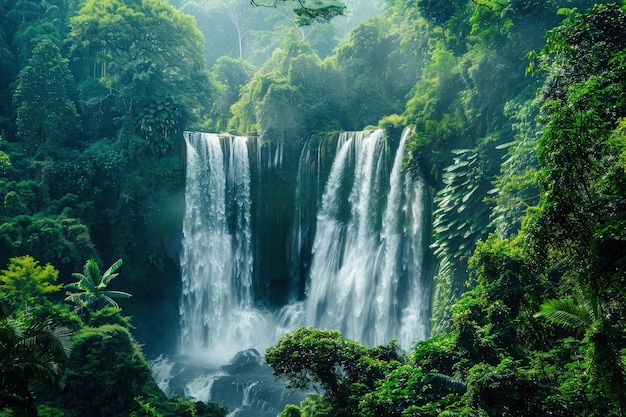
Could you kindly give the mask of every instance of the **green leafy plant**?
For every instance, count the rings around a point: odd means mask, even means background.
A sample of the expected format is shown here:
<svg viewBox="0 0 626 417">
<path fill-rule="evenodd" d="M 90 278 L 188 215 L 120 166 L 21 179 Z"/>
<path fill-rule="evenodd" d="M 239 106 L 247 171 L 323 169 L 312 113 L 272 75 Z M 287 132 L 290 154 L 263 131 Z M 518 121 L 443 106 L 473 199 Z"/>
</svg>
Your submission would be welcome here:
<svg viewBox="0 0 626 417">
<path fill-rule="evenodd" d="M 90 259 L 85 264 L 83 273 L 74 273 L 71 275 L 79 281 L 68 284 L 64 288 L 80 291 L 75 293 L 69 293 L 66 300 L 75 304 L 78 310 L 96 311 L 108 306 L 118 308 L 120 307 L 114 299 L 117 298 L 122 299 L 131 297 L 131 294 L 121 291 L 107 289 L 111 280 L 118 276 L 117 270 L 122 264 L 121 258 L 113 264 L 101 275 L 100 269 L 94 259 Z"/>
<path fill-rule="evenodd" d="M 553 299 L 548 301 L 541 305 L 540 311 L 533 316 L 538 317 L 544 317 L 554 323 L 572 330 L 575 330 L 581 334 L 593 324 L 602 314 L 599 310 L 597 299 L 593 302 L 585 299 L 581 304 L 570 298 L 565 298 L 563 299 Z"/>
<path fill-rule="evenodd" d="M 440 261 L 439 271 L 436 279 L 439 293 L 438 302 L 434 313 L 439 330 L 446 327 L 443 318 L 450 306 L 463 292 L 467 279 L 467 261 L 475 248 L 475 242 L 487 236 L 490 230 L 489 223 L 489 205 L 482 201 L 491 186 L 481 169 L 481 161 L 476 150 L 464 149 L 452 151 L 455 155 L 454 163 L 444 170 L 443 179 L 445 186 L 435 197 L 436 210 L 434 211 L 433 232 L 435 240 L 431 246 L 434 254 Z"/>
<path fill-rule="evenodd" d="M 626 389 L 626 364 L 615 348 L 614 332 L 610 322 L 611 314 L 601 302 L 598 297 L 592 296 L 582 297 L 580 303 L 572 298 L 552 299 L 541 305 L 540 311 L 536 313 L 534 317 L 543 317 L 556 324 L 576 331 L 579 338 L 584 336 L 591 343 L 592 349 L 590 367 L 591 365 L 591 373 L 595 380 L 619 407 L 623 411 L 626 406 L 626 401 L 623 396 Z"/>
<path fill-rule="evenodd" d="M 62 285 L 56 283 L 59 271 L 49 264 L 42 266 L 31 256 L 27 255 L 26 256 L 11 258 L 7 269 L 0 271 L 0 294 L 15 303 L 27 301 L 32 301 L 39 296 L 59 291 Z"/>
<path fill-rule="evenodd" d="M 37 416 L 33 391 L 33 384 L 37 383 L 50 388 L 60 390 L 60 372 L 59 365 L 67 360 L 69 355 L 71 343 L 70 333 L 67 329 L 58 327 L 49 319 L 31 322 L 27 316 L 16 317 L 4 315 L 4 311 L 0 311 L 0 415 L 4 409 L 9 409 L 20 416 Z"/>
</svg>

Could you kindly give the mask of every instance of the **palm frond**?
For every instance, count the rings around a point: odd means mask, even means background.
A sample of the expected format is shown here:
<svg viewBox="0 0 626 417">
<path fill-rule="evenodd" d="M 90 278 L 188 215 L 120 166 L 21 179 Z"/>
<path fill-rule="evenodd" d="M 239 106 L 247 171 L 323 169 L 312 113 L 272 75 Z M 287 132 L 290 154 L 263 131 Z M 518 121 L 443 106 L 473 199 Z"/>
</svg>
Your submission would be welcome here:
<svg viewBox="0 0 626 417">
<path fill-rule="evenodd" d="M 101 305 L 110 306 L 110 307 L 119 308 L 119 306 L 117 302 L 110 297 L 104 294 L 102 294 L 102 296 L 100 300 L 101 301 Z"/>
<path fill-rule="evenodd" d="M 0 341 L 2 341 L 0 344 L 0 353 L 4 353 L 5 349 L 14 344 L 21 338 L 22 330 L 16 321 L 7 318 L 0 321 Z"/>
<path fill-rule="evenodd" d="M 540 310 L 533 317 L 544 317 L 554 323 L 570 329 L 587 328 L 592 324 L 595 319 L 586 308 L 569 297 L 564 299 L 552 299 L 541 305 Z"/>
<path fill-rule="evenodd" d="M 602 305 L 597 295 L 589 294 L 583 297 L 583 301 L 582 305 L 585 310 L 590 318 L 594 321 L 602 317 L 603 313 L 602 312 Z"/>
<path fill-rule="evenodd" d="M 79 281 L 77 282 L 70 283 L 65 285 L 64 288 L 69 289 L 73 289 L 78 290 L 83 289 L 80 287 L 80 283 Z"/>
<path fill-rule="evenodd" d="M 93 291 L 98 283 L 94 284 L 89 278 L 84 275 L 80 273 L 73 273 L 72 276 L 77 279 L 77 282 L 71 283 L 66 285 L 65 288 L 69 288 L 73 289 Z"/>
<path fill-rule="evenodd" d="M 69 330 L 62 328 L 57 328 L 50 318 L 34 322 L 27 317 L 6 317 L 0 320 L 0 344 L 2 351 L 0 357 L 0 409 L 9 408 L 18 416 L 37 416 L 33 397 L 29 390 L 30 384 L 34 382 L 40 383 L 52 388 L 60 389 L 59 364 L 68 358 L 70 335 Z"/>
<path fill-rule="evenodd" d="M 8 392 L 2 392 L 0 395 L 0 407 L 4 408 L 8 408 L 12 410 L 19 416 L 37 416 L 36 409 L 33 403 L 31 394 L 27 391 L 25 395 L 21 395 L 16 393 Z"/>
<path fill-rule="evenodd" d="M 72 277 L 76 278 L 77 281 L 80 281 L 85 278 L 85 275 L 81 273 L 76 272 L 71 274 Z"/>
<path fill-rule="evenodd" d="M 97 264 L 93 258 L 87 261 L 84 267 L 84 271 L 83 275 L 85 276 L 86 280 L 90 282 L 94 286 L 92 287 L 96 287 L 101 283 L 101 279 L 100 270 Z"/>
<path fill-rule="evenodd" d="M 110 283 L 110 281 L 119 275 L 119 274 L 115 273 L 116 270 L 120 268 L 123 262 L 122 259 L 119 259 L 114 263 L 106 270 L 102 276 L 102 278 L 101 282 L 106 286 Z"/>
<path fill-rule="evenodd" d="M 89 293 L 84 292 L 80 293 L 70 293 L 68 292 L 66 297 L 65 300 L 74 303 L 78 307 L 88 307 L 89 301 L 89 300 L 93 296 Z"/>
<path fill-rule="evenodd" d="M 30 326 L 26 333 L 29 337 L 24 340 L 31 340 L 32 345 L 41 349 L 45 355 L 50 357 L 56 362 L 62 362 L 69 358 L 69 354 L 71 349 L 72 343 L 71 337 L 73 333 L 67 327 L 57 327 L 50 318 L 49 318 Z"/>
<path fill-rule="evenodd" d="M 102 294 L 112 298 L 129 298 L 133 296 L 129 293 L 123 291 L 115 290 L 109 290 L 105 291 L 102 291 Z"/>
<path fill-rule="evenodd" d="M 15 375 L 19 375 L 20 379 L 24 381 L 39 382 L 53 389 L 60 389 L 60 386 L 58 370 L 58 364 L 55 363 L 52 367 L 49 362 L 38 363 L 30 361 L 32 362 L 15 363 L 13 366 L 15 370 Z"/>
</svg>

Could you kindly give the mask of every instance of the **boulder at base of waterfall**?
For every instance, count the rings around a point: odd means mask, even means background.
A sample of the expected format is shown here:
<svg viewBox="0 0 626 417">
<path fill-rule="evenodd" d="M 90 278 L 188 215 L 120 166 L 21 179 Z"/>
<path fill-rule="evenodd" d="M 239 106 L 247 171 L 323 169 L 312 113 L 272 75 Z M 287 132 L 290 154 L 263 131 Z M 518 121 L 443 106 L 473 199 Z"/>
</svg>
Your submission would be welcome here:
<svg viewBox="0 0 626 417">
<path fill-rule="evenodd" d="M 258 417 L 275 417 L 288 404 L 298 404 L 304 399 L 305 394 L 301 392 L 295 392 L 286 390 L 283 383 L 275 378 L 271 369 L 263 360 L 257 350 L 251 349 L 244 351 L 238 352 L 229 363 L 221 368 L 229 374 L 215 380 L 211 388 L 211 398 L 217 400 L 228 406 L 230 412 L 239 417 L 253 416 Z"/>
<path fill-rule="evenodd" d="M 265 365 L 264 360 L 256 349 L 248 349 L 237 353 L 231 360 L 229 364 L 222 366 L 223 370 L 230 375 L 238 375 L 255 373 L 259 372 L 264 374 L 269 369 L 271 373 L 271 369 Z M 268 369 L 261 369 L 264 367 Z"/>
</svg>

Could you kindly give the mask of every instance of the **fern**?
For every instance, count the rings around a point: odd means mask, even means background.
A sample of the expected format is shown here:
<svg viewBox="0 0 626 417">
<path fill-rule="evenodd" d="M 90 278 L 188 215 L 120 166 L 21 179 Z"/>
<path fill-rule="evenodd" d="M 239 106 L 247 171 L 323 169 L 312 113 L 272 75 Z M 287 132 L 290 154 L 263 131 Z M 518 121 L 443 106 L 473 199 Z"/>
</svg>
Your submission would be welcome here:
<svg viewBox="0 0 626 417">
<path fill-rule="evenodd" d="M 552 299 L 541 305 L 540 310 L 533 317 L 543 317 L 556 324 L 573 330 L 580 329 L 588 329 L 596 319 L 595 314 L 595 310 L 589 302 L 584 302 L 582 305 L 569 298 L 563 299 Z"/>
<path fill-rule="evenodd" d="M 542 304 L 538 313 L 535 313 L 534 317 L 544 317 L 554 323 L 570 329 L 589 328 L 596 318 L 590 315 L 593 310 L 589 309 L 570 298 L 565 298 L 558 300 L 550 300 Z"/>
<path fill-rule="evenodd" d="M 467 385 L 463 381 L 458 378 L 440 373 L 430 373 L 430 382 L 438 385 L 443 388 L 447 388 L 450 392 L 458 394 L 464 394 L 467 390 Z"/>
</svg>

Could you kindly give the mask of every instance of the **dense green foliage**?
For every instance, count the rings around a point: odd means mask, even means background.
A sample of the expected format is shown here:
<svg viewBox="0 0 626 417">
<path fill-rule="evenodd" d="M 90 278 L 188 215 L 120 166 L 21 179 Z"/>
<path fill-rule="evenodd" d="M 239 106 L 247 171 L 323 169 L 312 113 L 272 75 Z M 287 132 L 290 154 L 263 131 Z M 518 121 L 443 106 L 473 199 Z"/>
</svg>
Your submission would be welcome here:
<svg viewBox="0 0 626 417">
<path fill-rule="evenodd" d="M 207 98 L 208 73 L 202 56 L 203 38 L 190 17 L 175 11 L 172 7 L 161 1 L 141 1 L 129 7 L 123 1 L 85 1 L 70 22 L 70 55 L 80 66 L 80 99 L 87 106 L 97 107 L 98 111 L 124 118 L 133 126 L 136 134 L 147 142 L 148 150 L 155 153 L 164 153 L 173 146 L 172 139 L 181 133 L 188 120 L 198 117 Z M 95 129 L 103 127 L 97 120 L 92 120 Z"/>
<path fill-rule="evenodd" d="M 334 403 L 331 389 L 321 396 L 311 396 L 287 415 L 326 416 L 621 416 L 626 409 L 625 304 L 624 184 L 626 179 L 624 128 L 626 6 L 617 4 L 597 5 L 582 13 L 569 8 L 558 11 L 565 19 L 552 30 L 557 15 L 543 15 L 557 2 L 419 2 L 418 8 L 434 30 L 430 61 L 426 63 L 404 115 L 415 127 L 407 168 L 420 170 L 438 190 L 434 214 L 434 254 L 440 259 L 434 336 L 400 356 L 380 380 L 376 375 L 344 395 L 359 401 Z M 301 387 L 320 380 L 307 377 L 327 368 L 349 377 L 344 362 L 350 353 L 336 346 L 351 346 L 351 341 L 335 341 L 332 348 L 325 347 L 325 338 L 296 338 L 298 349 L 288 349 L 294 336 L 287 335 L 265 353 L 276 374 Z M 528 17 L 539 18 L 542 31 L 548 29 L 545 46 L 521 24 Z M 300 350 L 310 351 L 332 349 L 336 357 L 319 354 L 320 360 L 309 360 Z M 543 49 L 530 53 L 526 79 L 521 58 L 529 51 Z M 585 9 L 592 4 L 568 3 Z M 364 346 L 359 354 L 367 356 Z"/>
<path fill-rule="evenodd" d="M 229 125 L 231 129 L 244 133 L 256 132 L 269 141 L 289 140 L 293 138 L 313 136 L 317 133 L 335 130 L 357 130 L 369 125 L 376 125 L 383 116 L 402 112 L 405 96 L 409 92 L 420 69 L 423 57 L 403 40 L 401 32 L 387 33 L 386 27 L 391 23 L 387 18 L 378 17 L 358 26 L 345 41 L 340 44 L 333 55 L 321 61 L 309 44 L 298 39 L 294 31 L 257 72 L 249 84 L 242 89 L 240 99 L 232 106 L 233 117 Z"/>
<path fill-rule="evenodd" d="M 369 348 L 344 338 L 336 331 L 319 330 L 308 327 L 301 327 L 292 334 L 288 334 L 281 339 L 276 347 L 269 348 L 265 356 L 267 363 L 273 367 L 275 374 L 284 376 L 288 379 L 287 388 L 304 389 L 314 386 L 324 389 L 324 395 L 317 398 L 316 402 L 322 403 L 324 408 L 331 407 L 333 415 L 352 415 L 363 395 L 373 390 L 375 381 L 379 380 L 400 364 L 396 346 L 392 344 L 381 347 Z"/>
<path fill-rule="evenodd" d="M 50 319 L 38 320 L 13 312 L 6 314 L 3 305 L 0 314 L 0 414 L 6 409 L 12 410 L 18 415 L 33 416 L 37 415 L 36 406 L 32 389 L 35 383 L 53 389 L 60 390 L 60 376 L 59 365 L 67 360 L 69 354 L 70 336 L 67 329 L 58 326 Z"/>
<path fill-rule="evenodd" d="M 167 400 L 152 378 L 150 369 L 138 346 L 126 328 L 118 324 L 105 324 L 100 327 L 87 327 L 75 334 L 73 353 L 64 371 L 62 391 L 50 402 L 50 406 L 58 407 L 65 416 L 79 416 L 90 414 L 96 409 L 101 416 L 190 416 L 216 417 L 226 415 L 223 407 L 190 402 L 179 399 Z"/>
<path fill-rule="evenodd" d="M 0 290 L 2 294 L 2 298 L 11 305 L 17 305 L 31 302 L 45 294 L 52 293 L 60 289 L 62 285 L 54 285 L 58 277 L 58 271 L 49 264 L 43 267 L 39 266 L 37 261 L 29 255 L 23 257 L 11 258 L 7 269 L 0 271 Z"/>
<path fill-rule="evenodd" d="M 44 145 L 53 148 L 60 147 L 67 138 L 72 137 L 78 121 L 78 117 L 74 103 L 69 99 L 70 89 L 73 81 L 68 65 L 68 60 L 63 58 L 59 49 L 50 39 L 43 39 L 34 49 L 27 65 L 20 71 L 13 100 L 17 108 L 17 136 L 28 154 L 34 154 L 40 146 Z"/>
<path fill-rule="evenodd" d="M 188 128 L 260 135 L 262 144 L 284 146 L 294 168 L 302 142 L 338 130 L 354 130 L 376 125 L 387 128 L 412 127 L 404 168 L 426 179 L 434 194 L 432 251 L 436 261 L 433 337 L 402 353 L 395 344 L 367 348 L 330 331 L 300 328 L 267 351 L 266 360 L 295 388 L 315 388 L 322 391 L 282 411 L 283 416 L 618 416 L 626 413 L 626 318 L 626 207 L 626 11 L 623 1 L 555 0 L 385 1 L 380 15 L 355 26 L 339 3 L 323 2 L 317 11 L 307 2 L 280 2 L 283 8 L 253 8 L 246 2 L 135 0 L 0 0 L 0 267 L 0 292 L 4 309 L 0 321 L 0 415 L 93 415 L 93 408 L 108 416 L 209 416 L 227 413 L 219 406 L 165 398 L 154 383 L 135 337 L 154 352 L 168 350 L 179 291 L 177 247 L 184 209 L 181 133 Z M 370 5 L 351 1 L 347 14 L 366 16 Z M 118 292 L 107 288 L 121 264 L 116 259 L 125 259 Z M 295 180 L 283 173 L 271 186 L 278 188 Z M 68 334 L 73 333 L 73 352 L 68 352 Z M 286 20 L 280 10 L 296 7 Z M 62 286 L 78 292 L 61 294 Z M 334 17 L 330 25 L 316 21 Z M 114 265 L 101 274 L 101 265 Z"/>
<path fill-rule="evenodd" d="M 11 258 L 8 268 L 0 276 L 0 289 L 4 294 L 0 314 L 0 415 L 13 416 L 59 415 L 70 416 L 96 415 L 105 416 L 195 416 L 216 417 L 226 415 L 226 409 L 216 404 L 196 403 L 179 398 L 168 400 L 155 383 L 148 365 L 137 343 L 129 332 L 131 318 L 122 316 L 119 306 L 108 297 L 125 293 L 106 290 L 106 285 L 117 275 L 116 271 L 121 265 L 121 260 L 115 263 L 101 275 L 99 267 L 93 260 L 87 260 L 84 274 L 74 273 L 80 280 L 67 288 L 82 289 L 85 293 L 74 293 L 67 297 L 71 301 L 79 302 L 79 307 L 90 310 L 87 316 L 83 310 L 71 311 L 71 305 L 53 301 L 49 298 L 61 289 L 55 283 L 59 272 L 49 264 L 42 268 L 31 256 Z M 75 313 L 80 313 L 85 323 Z"/>
</svg>

